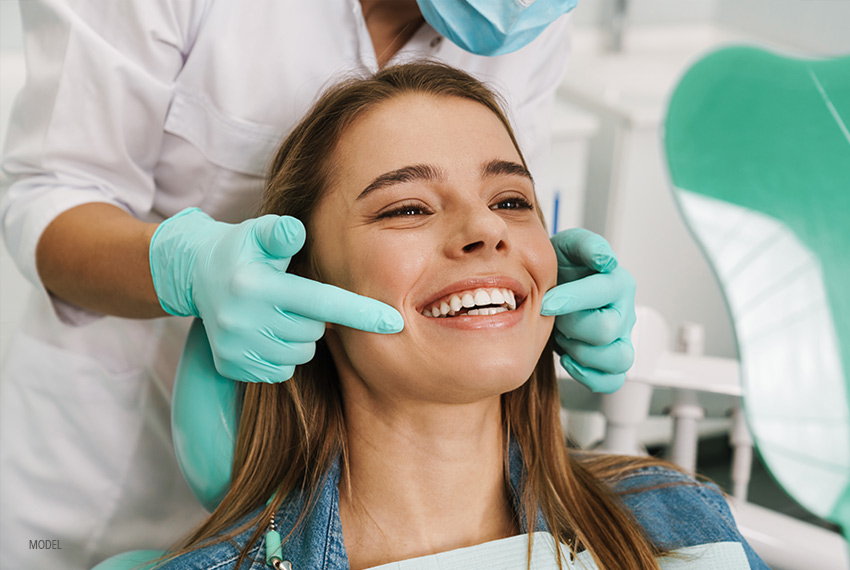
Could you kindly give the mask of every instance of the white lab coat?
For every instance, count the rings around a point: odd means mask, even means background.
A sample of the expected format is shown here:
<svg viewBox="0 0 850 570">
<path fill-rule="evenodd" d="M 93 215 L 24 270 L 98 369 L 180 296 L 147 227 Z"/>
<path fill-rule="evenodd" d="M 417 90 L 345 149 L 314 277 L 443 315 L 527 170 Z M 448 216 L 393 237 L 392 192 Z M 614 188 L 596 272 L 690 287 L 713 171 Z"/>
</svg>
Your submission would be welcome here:
<svg viewBox="0 0 850 570">
<path fill-rule="evenodd" d="M 214 0 L 45 0 L 21 2 L 29 75 L 11 118 L 3 166 L 9 187 L 0 210 L 6 244 L 24 275 L 37 287 L 21 329 L 10 345 L 2 376 L 0 472 L 0 567 L 12 570 L 31 568 L 85 568 L 118 551 L 169 546 L 199 519 L 201 511 L 182 480 L 172 455 L 168 417 L 172 379 L 188 325 L 187 319 L 130 320 L 97 315 L 48 296 L 37 277 L 34 249 L 44 228 L 60 213 L 82 203 L 107 201 L 146 221 L 158 222 L 192 205 L 223 221 L 241 221 L 257 211 L 266 164 L 278 144 L 326 86 L 342 76 L 377 70 L 376 58 L 358 1 Z M 533 174 L 541 176 L 549 136 L 547 123 L 567 53 L 566 17 L 561 19 L 530 45 L 510 55 L 487 59 L 465 52 L 424 24 L 392 62 L 427 57 L 453 64 L 490 83 L 505 97 Z M 61 550 L 29 550 L 29 540 L 58 539 Z"/>
</svg>

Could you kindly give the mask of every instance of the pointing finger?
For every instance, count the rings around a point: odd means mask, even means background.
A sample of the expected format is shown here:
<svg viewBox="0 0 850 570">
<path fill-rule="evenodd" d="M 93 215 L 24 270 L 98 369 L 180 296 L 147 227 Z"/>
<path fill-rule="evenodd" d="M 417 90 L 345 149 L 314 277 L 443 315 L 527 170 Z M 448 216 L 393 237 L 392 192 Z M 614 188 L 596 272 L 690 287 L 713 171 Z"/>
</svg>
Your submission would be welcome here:
<svg viewBox="0 0 850 570">
<path fill-rule="evenodd" d="M 286 289 L 286 299 L 280 304 L 283 309 L 315 320 L 334 323 L 369 332 L 388 334 L 400 332 L 404 326 L 403 318 L 396 309 L 377 300 L 362 296 L 340 288 L 294 275 L 286 275 L 290 285 Z"/>
</svg>

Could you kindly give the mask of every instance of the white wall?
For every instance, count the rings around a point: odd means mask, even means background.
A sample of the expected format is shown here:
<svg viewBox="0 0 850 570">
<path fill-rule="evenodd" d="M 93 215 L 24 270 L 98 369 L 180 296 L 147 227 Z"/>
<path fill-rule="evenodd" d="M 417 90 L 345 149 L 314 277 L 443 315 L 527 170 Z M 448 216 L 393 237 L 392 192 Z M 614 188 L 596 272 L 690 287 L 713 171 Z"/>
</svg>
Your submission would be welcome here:
<svg viewBox="0 0 850 570">
<path fill-rule="evenodd" d="M 772 41 L 823 54 L 850 53 L 850 0 L 626 0 L 629 25 L 652 26 L 671 24 L 715 24 L 745 32 Z M 613 12 L 617 0 L 580 0 L 573 13 L 573 21 L 578 27 L 604 26 Z"/>
<path fill-rule="evenodd" d="M 651 26 L 671 24 L 699 24 L 713 21 L 717 0 L 626 0 L 627 8 L 627 17 L 630 24 L 642 26 Z M 573 21 L 575 25 L 581 27 L 606 25 L 615 8 L 616 0 L 580 0 L 574 11 Z"/>
<path fill-rule="evenodd" d="M 5 51 L 18 51 L 22 50 L 23 41 L 20 20 L 19 0 L 0 0 L 0 52 Z"/>
<path fill-rule="evenodd" d="M 850 53 L 850 0 L 717 0 L 716 23 L 720 26 L 748 33 L 753 36 L 813 54 L 836 55 Z"/>
<path fill-rule="evenodd" d="M 629 26 L 655 26 L 673 24 L 711 24 L 737 31 L 774 43 L 816 54 L 834 55 L 850 53 L 850 0 L 625 0 L 627 7 L 627 21 Z M 573 22 L 578 27 L 603 27 L 609 22 L 617 0 L 580 0 L 573 13 Z"/>
</svg>

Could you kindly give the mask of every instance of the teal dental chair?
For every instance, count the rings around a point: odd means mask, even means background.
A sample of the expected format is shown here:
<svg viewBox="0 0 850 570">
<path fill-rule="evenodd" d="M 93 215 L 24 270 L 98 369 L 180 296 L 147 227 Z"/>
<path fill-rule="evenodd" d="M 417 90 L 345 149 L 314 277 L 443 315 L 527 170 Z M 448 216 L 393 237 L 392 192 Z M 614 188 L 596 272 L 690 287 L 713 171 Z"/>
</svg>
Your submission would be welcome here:
<svg viewBox="0 0 850 570">
<path fill-rule="evenodd" d="M 198 500 L 211 513 L 223 498 L 229 487 L 235 445 L 237 424 L 236 393 L 238 383 L 225 378 L 217 373 L 202 321 L 196 320 L 191 326 L 175 379 L 172 408 L 172 434 L 176 455 L 184 477 Z M 97 565 L 93 570 L 149 570 L 155 567 L 150 561 L 160 558 L 165 552 L 160 550 L 137 550 L 113 556 Z"/>
<path fill-rule="evenodd" d="M 678 208 L 715 272 L 731 314 L 740 353 L 745 414 L 759 454 L 780 486 L 808 511 L 839 526 L 850 543 L 850 282 L 850 56 L 827 59 L 799 59 L 748 47 L 729 47 L 707 55 L 687 70 L 671 97 L 662 138 Z"/>
</svg>

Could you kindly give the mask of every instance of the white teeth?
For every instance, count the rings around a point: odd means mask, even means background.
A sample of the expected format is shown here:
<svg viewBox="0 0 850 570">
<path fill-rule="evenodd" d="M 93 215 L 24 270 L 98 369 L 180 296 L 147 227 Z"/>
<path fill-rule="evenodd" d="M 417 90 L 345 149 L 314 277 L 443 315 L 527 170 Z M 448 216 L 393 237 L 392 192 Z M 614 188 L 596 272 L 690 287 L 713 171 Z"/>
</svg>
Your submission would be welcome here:
<svg viewBox="0 0 850 570">
<path fill-rule="evenodd" d="M 503 313 L 509 310 L 504 307 L 482 307 L 479 309 L 471 309 L 465 314 L 475 316 L 479 316 L 498 315 L 499 313 Z"/>
<path fill-rule="evenodd" d="M 508 309 L 503 307 L 486 307 L 478 309 L 472 309 L 466 314 L 474 316 L 485 316 L 494 315 L 499 313 L 508 311 Z"/>
<path fill-rule="evenodd" d="M 504 288 L 494 288 L 489 290 L 481 289 L 455 294 L 433 306 L 423 309 L 423 315 L 436 318 L 441 317 L 453 316 L 463 309 L 470 309 L 465 313 L 472 316 L 485 315 L 492 315 L 511 310 L 515 310 L 517 305 L 515 295 L 512 290 Z M 496 308 L 488 305 L 502 305 Z"/>
<path fill-rule="evenodd" d="M 497 289 L 492 289 L 489 294 L 491 303 L 498 305 L 505 303 L 505 298 L 501 290 Z"/>
<path fill-rule="evenodd" d="M 491 301 L 490 296 L 488 292 L 482 289 L 479 289 L 474 291 L 474 297 L 475 305 L 479 306 L 483 306 L 490 305 Z"/>
</svg>

